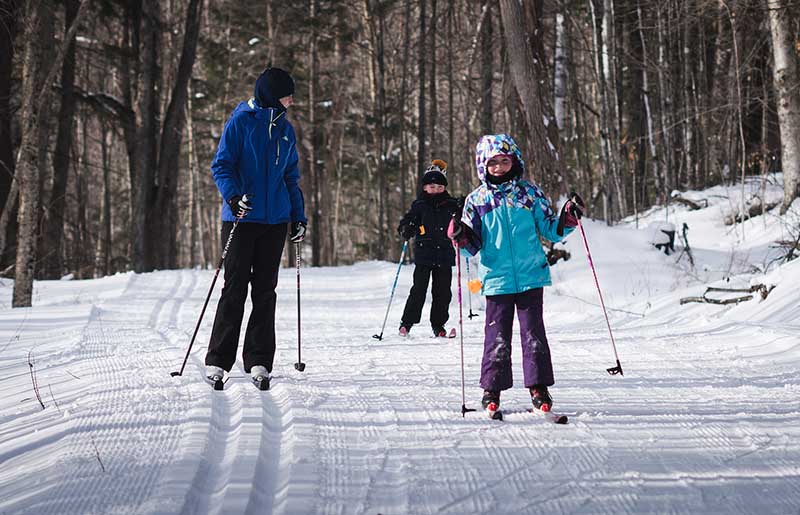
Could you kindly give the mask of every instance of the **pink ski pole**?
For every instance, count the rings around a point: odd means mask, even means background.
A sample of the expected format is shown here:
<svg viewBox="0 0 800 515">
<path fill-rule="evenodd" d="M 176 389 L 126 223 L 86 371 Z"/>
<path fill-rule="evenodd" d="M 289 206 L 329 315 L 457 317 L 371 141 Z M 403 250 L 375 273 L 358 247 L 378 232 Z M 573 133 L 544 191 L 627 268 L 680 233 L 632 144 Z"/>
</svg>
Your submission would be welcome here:
<svg viewBox="0 0 800 515">
<path fill-rule="evenodd" d="M 454 240 L 453 244 L 455 248 L 457 268 L 457 289 L 459 312 L 459 326 L 460 346 L 462 401 L 462 417 L 464 417 L 467 412 L 475 411 L 475 409 L 470 409 L 466 407 L 465 400 L 465 382 L 464 359 L 463 314 L 462 289 L 461 282 L 461 258 L 459 244 Z"/>
<path fill-rule="evenodd" d="M 596 287 L 607 325 L 616 361 L 616 366 L 606 369 L 609 374 L 614 375 L 619 374 L 624 375 L 617 352 L 615 342 L 606 310 L 593 261 L 590 253 L 586 236 L 580 218 L 577 218 L 578 224 L 582 237 L 585 250 L 590 267 L 592 271 Z"/>
</svg>

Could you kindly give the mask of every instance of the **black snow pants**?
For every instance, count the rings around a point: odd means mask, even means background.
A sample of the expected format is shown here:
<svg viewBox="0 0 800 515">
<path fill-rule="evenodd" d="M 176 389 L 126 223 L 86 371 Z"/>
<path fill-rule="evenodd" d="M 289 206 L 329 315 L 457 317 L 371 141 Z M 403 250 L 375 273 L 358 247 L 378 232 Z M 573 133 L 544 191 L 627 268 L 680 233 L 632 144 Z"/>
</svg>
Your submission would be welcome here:
<svg viewBox="0 0 800 515">
<path fill-rule="evenodd" d="M 449 318 L 449 307 L 452 297 L 451 287 L 452 275 L 452 266 L 428 266 L 416 264 L 413 276 L 413 284 L 402 316 L 401 325 L 408 327 L 420 322 L 423 307 L 427 294 L 429 279 L 433 277 L 432 292 L 432 304 L 430 314 L 430 320 L 432 328 L 442 328 Z"/>
<path fill-rule="evenodd" d="M 252 310 L 247 324 L 242 355 L 245 373 L 249 373 L 252 366 L 261 365 L 272 371 L 276 345 L 275 327 L 276 289 L 281 258 L 287 232 L 287 224 L 272 225 L 240 222 L 237 227 L 224 262 L 224 285 L 217 308 L 211 336 L 205 360 L 205 365 L 216 365 L 229 372 L 235 362 L 249 283 L 251 287 Z M 222 243 L 226 242 L 233 226 L 233 222 L 222 222 Z"/>
</svg>

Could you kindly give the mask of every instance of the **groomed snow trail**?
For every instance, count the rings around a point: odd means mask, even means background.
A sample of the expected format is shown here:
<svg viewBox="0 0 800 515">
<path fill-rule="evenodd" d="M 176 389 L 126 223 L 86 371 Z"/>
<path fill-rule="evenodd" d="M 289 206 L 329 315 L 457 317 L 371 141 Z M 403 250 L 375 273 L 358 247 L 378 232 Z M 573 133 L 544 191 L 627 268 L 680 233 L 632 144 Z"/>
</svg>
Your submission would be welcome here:
<svg viewBox="0 0 800 515">
<path fill-rule="evenodd" d="M 502 394 L 505 422 L 490 421 L 481 413 L 462 415 L 458 340 L 431 338 L 425 317 L 406 340 L 394 335 L 410 284 L 411 267 L 404 267 L 383 342 L 370 337 L 379 331 L 396 266 L 389 263 L 365 263 L 343 268 L 303 269 L 303 373 L 297 372 L 294 269 L 281 271 L 277 328 L 280 341 L 271 392 L 259 392 L 237 363 L 223 393 L 214 391 L 201 380 L 203 358 L 219 290 L 215 293 L 183 377 L 169 377 L 179 367 L 214 272 L 191 270 L 122 275 L 94 281 L 40 282 L 34 309 L 0 311 L 0 367 L 4 397 L 0 402 L 0 513 L 274 513 L 278 514 L 525 513 L 797 513 L 800 501 L 800 327 L 795 319 L 764 321 L 753 315 L 760 307 L 677 306 L 677 296 L 657 297 L 645 318 L 615 311 L 610 315 L 626 376 L 608 377 L 605 368 L 614 364 L 604 320 L 594 302 L 590 274 L 576 253 L 559 288 L 547 289 L 545 312 L 557 383 L 552 389 L 558 411 L 570 414 L 570 425 L 558 427 L 526 412 L 530 398 L 522 386 L 518 344 L 514 348 L 516 387 Z M 484 313 L 473 298 L 477 319 L 465 321 L 467 407 L 478 408 Z M 46 409 L 42 411 L 31 390 L 27 354 L 32 349 Z M 775 311 L 790 311 L 792 296 L 784 284 L 773 291 Z M 625 297 L 614 280 L 606 281 L 611 299 Z M 457 324 L 458 310 L 454 298 L 449 326 Z M 800 279 L 796 266 L 786 276 Z"/>
</svg>

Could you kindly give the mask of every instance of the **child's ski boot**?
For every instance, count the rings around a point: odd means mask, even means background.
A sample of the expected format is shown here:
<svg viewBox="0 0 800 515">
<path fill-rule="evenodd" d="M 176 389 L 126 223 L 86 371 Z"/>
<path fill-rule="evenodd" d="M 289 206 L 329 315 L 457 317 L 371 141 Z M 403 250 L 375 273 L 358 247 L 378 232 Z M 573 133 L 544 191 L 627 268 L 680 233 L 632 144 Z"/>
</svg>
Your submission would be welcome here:
<svg viewBox="0 0 800 515">
<path fill-rule="evenodd" d="M 549 393 L 547 386 L 543 385 L 534 385 L 530 390 L 531 398 L 534 409 L 543 412 L 550 412 L 553 402 L 552 398 Z"/>
<path fill-rule="evenodd" d="M 495 420 L 503 420 L 502 412 L 499 409 L 500 397 L 500 393 L 487 390 L 485 390 L 482 399 L 481 403 L 489 418 Z"/>
</svg>

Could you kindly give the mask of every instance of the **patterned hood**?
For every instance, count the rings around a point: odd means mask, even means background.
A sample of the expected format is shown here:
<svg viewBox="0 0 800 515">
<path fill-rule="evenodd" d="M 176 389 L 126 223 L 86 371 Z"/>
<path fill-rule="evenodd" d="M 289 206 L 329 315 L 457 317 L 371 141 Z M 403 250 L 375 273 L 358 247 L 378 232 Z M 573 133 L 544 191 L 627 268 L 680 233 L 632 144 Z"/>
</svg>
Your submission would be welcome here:
<svg viewBox="0 0 800 515">
<path fill-rule="evenodd" d="M 476 147 L 476 164 L 478 176 L 481 181 L 486 183 L 486 162 L 495 156 L 503 154 L 510 154 L 514 156 L 521 169 L 522 175 L 524 175 L 525 169 L 525 164 L 520 149 L 513 139 L 508 134 L 499 134 L 497 135 L 486 135 L 481 138 Z"/>
</svg>

